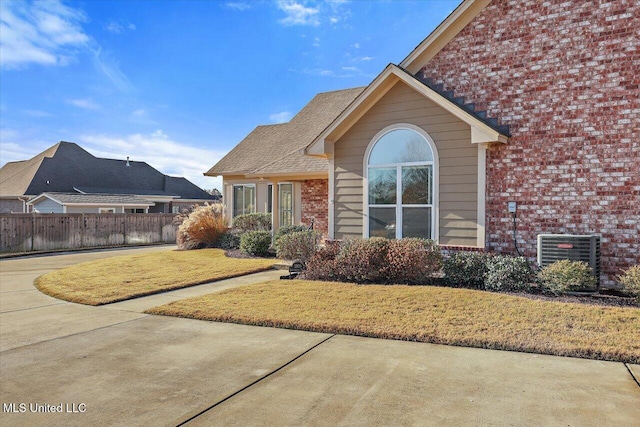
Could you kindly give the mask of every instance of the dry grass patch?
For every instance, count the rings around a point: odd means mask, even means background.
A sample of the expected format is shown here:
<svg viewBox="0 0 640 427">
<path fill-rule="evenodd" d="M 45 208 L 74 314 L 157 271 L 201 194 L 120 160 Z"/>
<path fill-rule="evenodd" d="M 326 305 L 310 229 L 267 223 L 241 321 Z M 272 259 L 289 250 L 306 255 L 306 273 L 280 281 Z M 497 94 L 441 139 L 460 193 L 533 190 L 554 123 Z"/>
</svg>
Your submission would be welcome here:
<svg viewBox="0 0 640 427">
<path fill-rule="evenodd" d="M 48 273 L 38 278 L 35 283 L 36 287 L 45 294 L 68 301 L 91 305 L 99 305 L 162 292 L 270 269 L 275 261 L 271 259 L 245 259 L 227 258 L 221 249 L 203 249 L 187 251 L 166 251 L 129 256 L 116 257 L 83 263 Z"/>
<path fill-rule="evenodd" d="M 179 301 L 151 309 L 148 313 L 236 323 L 334 333 L 465 346 L 640 363 L 640 308 L 601 307 L 578 304 L 535 300 L 516 296 L 463 289 L 435 287 L 363 285 L 295 280 L 291 282 L 273 281 Z"/>
</svg>

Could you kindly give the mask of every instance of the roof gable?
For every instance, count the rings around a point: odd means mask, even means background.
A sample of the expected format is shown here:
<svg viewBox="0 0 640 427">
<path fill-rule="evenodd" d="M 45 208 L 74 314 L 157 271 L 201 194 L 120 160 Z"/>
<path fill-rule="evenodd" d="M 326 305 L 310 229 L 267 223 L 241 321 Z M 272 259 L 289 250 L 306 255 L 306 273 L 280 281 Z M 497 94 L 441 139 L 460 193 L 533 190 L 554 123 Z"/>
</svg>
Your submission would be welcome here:
<svg viewBox="0 0 640 427">
<path fill-rule="evenodd" d="M 0 170 L 0 195 L 5 196 L 19 196 L 29 194 L 27 191 L 36 173 L 44 159 L 53 157 L 59 148 L 63 145 L 70 143 L 60 142 L 51 147 L 28 160 L 12 162 L 5 164 Z M 33 192 L 31 195 L 38 194 Z"/>
<path fill-rule="evenodd" d="M 464 0 L 444 21 L 411 52 L 399 65 L 402 68 L 407 70 L 410 74 L 414 75 L 450 41 L 486 7 L 492 0 Z"/>
<path fill-rule="evenodd" d="M 305 154 L 325 157 L 333 152 L 333 144 L 343 135 L 396 84 L 401 81 L 455 116 L 471 126 L 472 143 L 500 142 L 505 143 L 508 138 L 507 132 L 501 131 L 486 120 L 473 114 L 462 106 L 427 85 L 394 64 L 389 64 L 385 69 L 356 99 L 351 105 L 305 149 Z"/>
</svg>

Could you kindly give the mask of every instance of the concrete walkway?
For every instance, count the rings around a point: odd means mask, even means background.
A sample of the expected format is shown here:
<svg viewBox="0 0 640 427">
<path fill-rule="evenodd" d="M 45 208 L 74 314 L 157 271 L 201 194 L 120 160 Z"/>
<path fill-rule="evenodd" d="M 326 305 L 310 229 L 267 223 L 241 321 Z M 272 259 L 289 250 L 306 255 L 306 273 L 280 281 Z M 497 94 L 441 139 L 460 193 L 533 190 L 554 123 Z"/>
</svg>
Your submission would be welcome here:
<svg viewBox="0 0 640 427">
<path fill-rule="evenodd" d="M 281 272 L 268 272 L 100 307 L 81 306 L 47 297 L 33 288 L 32 281 L 42 273 L 71 264 L 114 255 L 168 249 L 155 247 L 0 260 L 0 425 L 34 426 L 43 425 L 242 425 L 507 425 L 638 426 L 640 418 L 640 388 L 629 371 L 640 373 L 640 366 L 588 360 L 363 338 L 144 315 L 143 309 L 175 299 L 216 291 L 277 276 Z"/>
</svg>

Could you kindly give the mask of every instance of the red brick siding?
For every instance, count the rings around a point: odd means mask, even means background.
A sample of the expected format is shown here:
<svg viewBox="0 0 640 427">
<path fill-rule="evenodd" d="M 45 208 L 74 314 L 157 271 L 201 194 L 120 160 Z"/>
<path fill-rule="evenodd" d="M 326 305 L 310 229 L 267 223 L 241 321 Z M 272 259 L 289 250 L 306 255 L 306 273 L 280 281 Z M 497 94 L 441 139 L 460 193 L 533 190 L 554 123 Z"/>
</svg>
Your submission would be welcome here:
<svg viewBox="0 0 640 427">
<path fill-rule="evenodd" d="M 314 219 L 314 229 L 320 231 L 324 236 L 328 235 L 328 179 L 302 180 L 301 191 L 301 220 L 303 224 L 310 224 L 311 220 Z"/>
<path fill-rule="evenodd" d="M 424 73 L 460 96 L 512 127 L 509 144 L 489 147 L 487 162 L 487 242 L 490 249 L 506 253 L 513 252 L 512 221 L 507 211 L 507 201 L 518 201 L 518 245 L 527 257 L 534 258 L 536 253 L 536 235 L 540 233 L 602 234 L 603 282 L 609 286 L 621 269 L 640 262 L 640 3 L 636 0 L 589 1 L 581 0 L 495 0 L 424 67 Z"/>
</svg>

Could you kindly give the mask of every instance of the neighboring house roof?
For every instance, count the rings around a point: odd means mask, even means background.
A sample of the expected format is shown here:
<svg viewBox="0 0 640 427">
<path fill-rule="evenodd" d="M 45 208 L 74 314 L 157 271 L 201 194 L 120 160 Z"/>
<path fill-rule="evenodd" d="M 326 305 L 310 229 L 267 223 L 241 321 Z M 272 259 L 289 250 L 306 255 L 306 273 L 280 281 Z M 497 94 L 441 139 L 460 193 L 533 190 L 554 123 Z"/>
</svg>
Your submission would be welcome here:
<svg viewBox="0 0 640 427">
<path fill-rule="evenodd" d="M 0 169 L 0 196 L 36 195 L 47 192 L 73 192 L 148 195 L 166 196 L 170 198 L 213 200 L 212 196 L 184 178 L 167 176 L 144 162 L 97 158 L 73 142 L 60 142 L 29 160 L 8 163 Z"/>
<path fill-rule="evenodd" d="M 500 142 L 505 143 L 509 137 L 508 129 L 497 124 L 495 120 L 484 117 L 462 103 L 457 102 L 452 98 L 435 89 L 415 76 L 411 75 L 405 70 L 393 64 L 389 64 L 357 98 L 321 133 L 308 146 L 305 150 L 306 155 L 325 156 L 332 151 L 331 145 L 343 135 L 387 92 L 398 82 L 404 83 L 469 125 L 471 129 L 471 139 L 473 143 Z"/>
<path fill-rule="evenodd" d="M 336 118 L 365 88 L 357 88 L 321 93 L 317 95 L 297 114 L 287 123 L 272 125 L 258 126 L 224 157 L 205 174 L 209 176 L 228 175 L 243 175 L 256 176 L 281 175 L 300 173 L 327 173 L 328 163 L 323 159 L 316 159 L 303 155 L 302 150 Z"/>
<path fill-rule="evenodd" d="M 52 200 L 61 205 L 71 206 L 78 205 L 99 205 L 136 206 L 153 206 L 154 203 L 139 197 L 129 195 L 109 194 L 89 194 L 69 193 L 49 192 L 43 193 L 29 200 L 28 203 L 33 204 L 37 203 L 45 198 Z"/>
<path fill-rule="evenodd" d="M 44 159 L 53 157 L 59 147 L 63 143 L 58 143 L 30 159 L 29 160 L 12 162 L 6 163 L 0 170 L 0 196 L 19 196 L 27 194 L 27 190 L 33 178 Z M 38 194 L 34 192 L 32 195 Z"/>
</svg>

